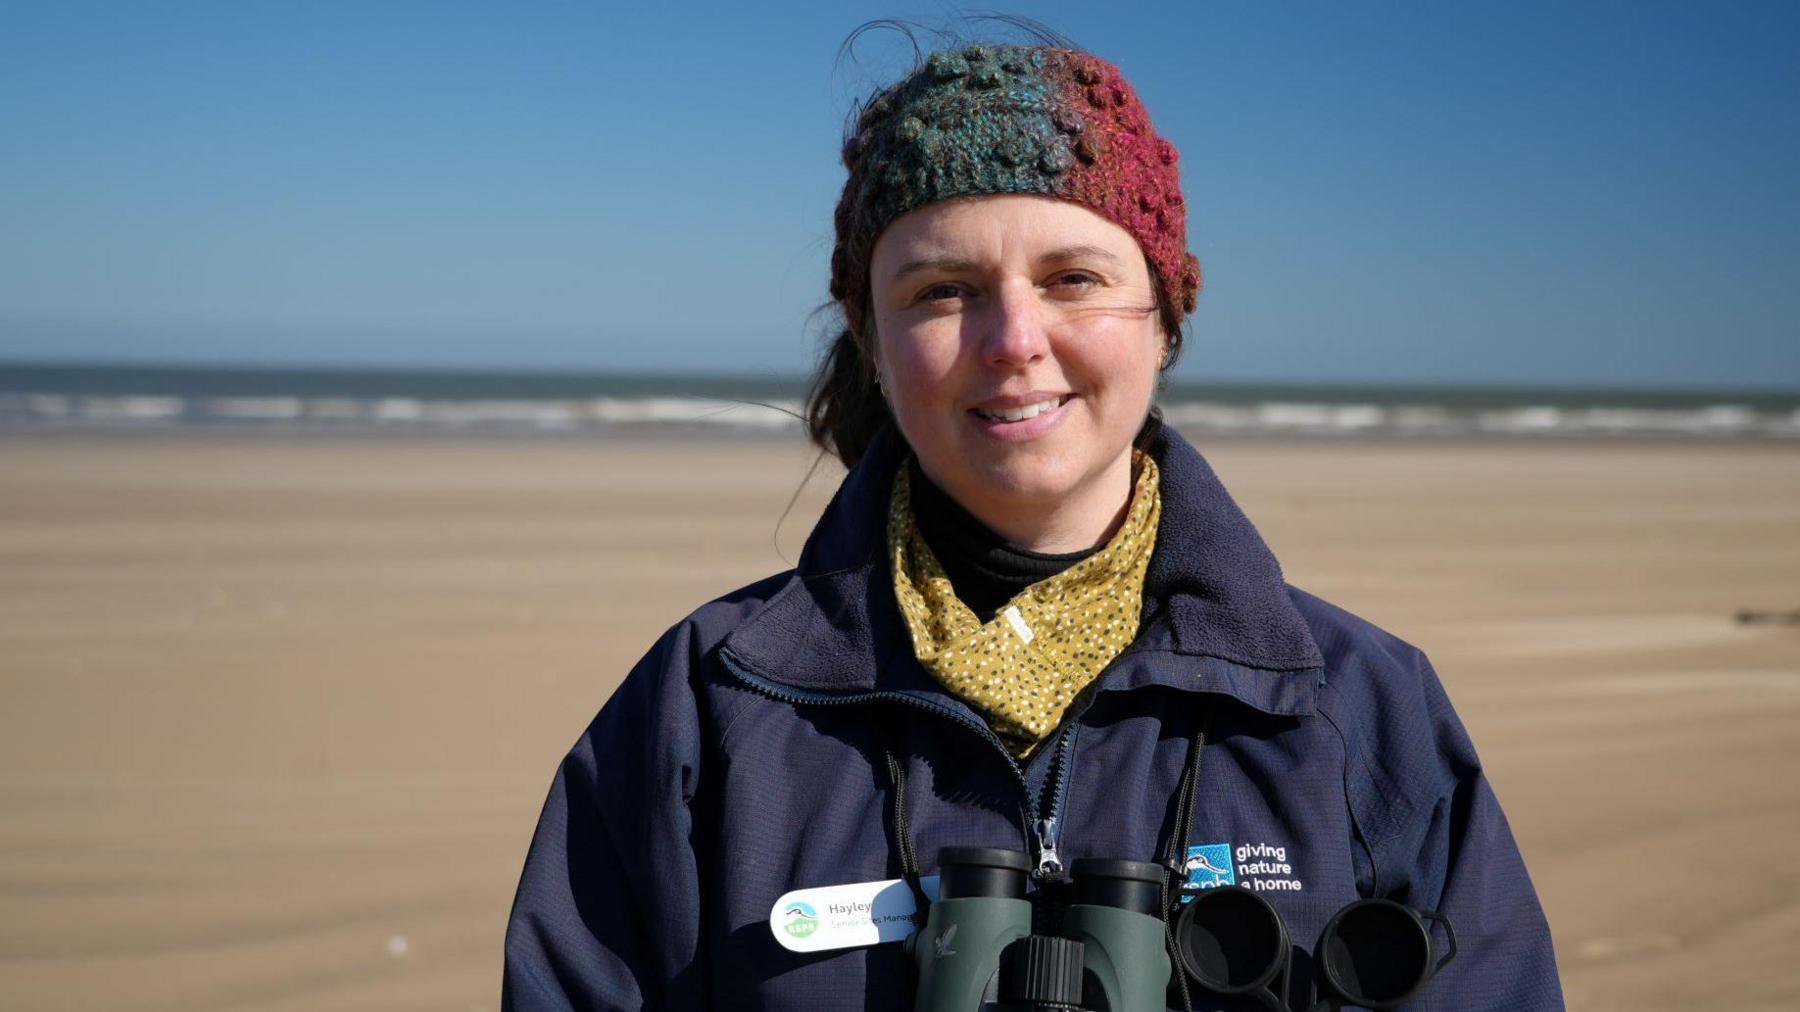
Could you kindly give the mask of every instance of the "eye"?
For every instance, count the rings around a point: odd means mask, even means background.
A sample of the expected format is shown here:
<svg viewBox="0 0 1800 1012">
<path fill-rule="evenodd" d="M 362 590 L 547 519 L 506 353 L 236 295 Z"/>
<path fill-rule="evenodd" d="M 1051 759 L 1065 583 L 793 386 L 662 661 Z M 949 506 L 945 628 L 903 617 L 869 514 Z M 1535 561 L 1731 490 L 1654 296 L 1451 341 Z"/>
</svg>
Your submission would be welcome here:
<svg viewBox="0 0 1800 1012">
<path fill-rule="evenodd" d="M 1051 287 L 1070 292 L 1083 292 L 1099 286 L 1101 282 L 1098 276 L 1090 272 L 1082 270 L 1072 270 L 1059 273 L 1050 279 Z"/>
<path fill-rule="evenodd" d="M 922 304 L 939 304 L 961 298 L 965 293 L 963 287 L 958 284 L 950 282 L 942 282 L 930 286 L 919 294 L 917 301 Z"/>
</svg>

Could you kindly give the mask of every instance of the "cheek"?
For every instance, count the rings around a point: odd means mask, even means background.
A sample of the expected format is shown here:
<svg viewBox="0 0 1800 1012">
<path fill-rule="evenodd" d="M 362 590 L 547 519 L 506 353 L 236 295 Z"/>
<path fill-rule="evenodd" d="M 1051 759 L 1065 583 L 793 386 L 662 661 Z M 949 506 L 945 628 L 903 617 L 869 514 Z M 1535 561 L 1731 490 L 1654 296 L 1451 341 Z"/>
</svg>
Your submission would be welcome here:
<svg viewBox="0 0 1800 1012">
<path fill-rule="evenodd" d="M 1161 347 L 1160 339 L 1153 336 L 1147 340 L 1141 333 L 1119 334 L 1116 340 L 1082 342 L 1071 350 L 1078 362 L 1078 370 L 1091 379 L 1098 380 L 1106 391 L 1109 399 L 1136 407 L 1139 401 L 1147 404 L 1154 392 Z"/>
<path fill-rule="evenodd" d="M 882 341 L 882 351 L 890 394 L 899 410 L 904 411 L 909 407 L 932 405 L 954 397 L 952 382 L 956 373 L 957 349 L 954 342 L 933 341 L 903 334 L 890 341 Z"/>
</svg>

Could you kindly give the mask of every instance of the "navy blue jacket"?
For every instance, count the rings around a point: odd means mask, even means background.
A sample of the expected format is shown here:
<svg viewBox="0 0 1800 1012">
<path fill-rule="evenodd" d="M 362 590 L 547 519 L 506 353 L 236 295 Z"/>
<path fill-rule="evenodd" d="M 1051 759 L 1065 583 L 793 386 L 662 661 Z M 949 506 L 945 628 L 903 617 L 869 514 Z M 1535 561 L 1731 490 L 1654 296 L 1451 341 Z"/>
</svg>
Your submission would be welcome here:
<svg viewBox="0 0 1800 1012">
<path fill-rule="evenodd" d="M 1017 765 L 978 715 L 937 683 L 914 659 L 884 558 L 886 503 L 905 445 L 886 434 L 850 473 L 811 535 L 796 568 L 711 602 L 665 633 L 623 682 L 570 752 L 554 780 L 523 871 L 507 933 L 503 1005 L 518 1010 L 708 1007 L 910 1009 L 914 973 L 898 945 L 795 954 L 777 945 L 768 922 L 773 901 L 791 889 L 899 877 L 884 756 L 891 750 L 903 762 L 911 831 L 927 875 L 946 844 L 1038 848 L 1032 825 L 1054 817 L 1059 855 L 1158 859 L 1171 833 L 1191 733 L 1210 714 L 1190 841 L 1229 844 L 1236 883 L 1257 889 L 1284 917 L 1295 946 L 1296 992 L 1312 977 L 1310 951 L 1332 913 L 1357 897 L 1384 896 L 1452 918 L 1461 951 L 1408 1008 L 1532 1010 L 1563 1007 L 1548 928 L 1514 841 L 1469 740 L 1427 659 L 1416 648 L 1285 582 L 1274 557 L 1197 451 L 1168 429 L 1151 449 L 1161 468 L 1163 507 L 1138 639 L 1105 670 L 1054 740 Z M 1196 994 L 1196 1008 L 1238 1007 Z"/>
</svg>

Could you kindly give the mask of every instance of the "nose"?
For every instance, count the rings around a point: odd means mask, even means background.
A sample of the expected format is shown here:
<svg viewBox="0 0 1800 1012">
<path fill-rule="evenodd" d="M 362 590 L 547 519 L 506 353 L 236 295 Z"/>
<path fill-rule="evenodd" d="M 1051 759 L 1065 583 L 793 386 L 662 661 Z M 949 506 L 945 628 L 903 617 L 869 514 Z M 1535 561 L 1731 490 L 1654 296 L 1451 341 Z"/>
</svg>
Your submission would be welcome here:
<svg viewBox="0 0 1800 1012">
<path fill-rule="evenodd" d="M 1044 358 L 1049 352 L 1049 320 L 1036 296 L 1036 288 L 1027 281 L 1002 285 L 990 303 L 989 312 L 983 322 L 982 357 L 987 364 L 1004 367 L 1016 367 L 1030 364 Z"/>
</svg>

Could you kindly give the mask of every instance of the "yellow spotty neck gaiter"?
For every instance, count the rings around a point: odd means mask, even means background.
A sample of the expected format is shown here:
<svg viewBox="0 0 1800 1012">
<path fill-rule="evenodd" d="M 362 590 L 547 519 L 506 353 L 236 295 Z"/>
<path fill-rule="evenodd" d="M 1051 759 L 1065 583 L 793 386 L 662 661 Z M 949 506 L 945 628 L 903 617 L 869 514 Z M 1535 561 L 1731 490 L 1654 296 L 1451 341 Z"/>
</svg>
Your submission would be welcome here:
<svg viewBox="0 0 1800 1012">
<path fill-rule="evenodd" d="M 1143 586 L 1161 514 L 1157 465 L 1147 456 L 1134 450 L 1135 481 L 1132 503 L 1123 525 L 1100 551 L 1019 593 L 985 624 L 956 596 L 948 576 L 918 530 L 912 513 L 910 467 L 903 461 L 893 485 L 888 524 L 888 549 L 897 600 L 911 635 L 916 657 L 947 689 L 982 713 L 1015 757 L 1025 757 L 1057 727 L 1071 702 L 1136 636 L 1141 615 Z"/>
</svg>

